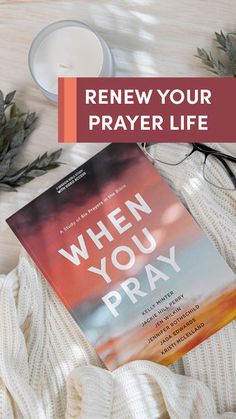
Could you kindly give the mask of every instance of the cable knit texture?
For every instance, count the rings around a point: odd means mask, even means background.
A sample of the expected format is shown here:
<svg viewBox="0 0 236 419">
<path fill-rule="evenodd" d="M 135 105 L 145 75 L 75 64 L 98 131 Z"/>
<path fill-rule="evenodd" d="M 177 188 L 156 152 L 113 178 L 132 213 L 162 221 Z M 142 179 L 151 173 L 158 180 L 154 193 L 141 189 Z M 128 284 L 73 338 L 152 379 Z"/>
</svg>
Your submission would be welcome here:
<svg viewBox="0 0 236 419">
<path fill-rule="evenodd" d="M 55 418 L 109 419 L 150 419 L 155 418 L 198 419 L 236 418 L 236 323 L 233 322 L 198 346 L 169 368 L 146 361 L 136 361 L 110 372 L 105 369 L 95 352 L 60 301 L 27 255 L 23 251 L 16 269 L 0 278 L 0 417 L 4 419 L 18 418 L 31 419 Z M 235 192 L 221 191 L 206 183 L 202 177 L 202 165 L 203 157 L 199 152 L 175 168 L 158 163 L 158 168 L 177 193 L 234 271 L 236 271 L 236 207 Z M 168 152 L 175 153 L 177 148 L 173 144 Z M 152 154 L 156 154 L 156 149 L 153 145 Z M 213 164 L 212 170 L 218 170 Z"/>
</svg>

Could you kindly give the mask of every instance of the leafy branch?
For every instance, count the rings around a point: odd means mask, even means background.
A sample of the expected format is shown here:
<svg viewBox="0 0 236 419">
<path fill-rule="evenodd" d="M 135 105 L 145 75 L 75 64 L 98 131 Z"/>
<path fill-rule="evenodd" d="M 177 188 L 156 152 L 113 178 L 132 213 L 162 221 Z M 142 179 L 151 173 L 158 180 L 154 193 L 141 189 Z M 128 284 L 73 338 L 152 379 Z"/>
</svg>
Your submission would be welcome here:
<svg viewBox="0 0 236 419">
<path fill-rule="evenodd" d="M 232 33 L 224 34 L 222 30 L 220 33 L 215 32 L 215 40 L 218 44 L 218 48 L 223 51 L 228 59 L 227 65 L 223 63 L 218 59 L 214 58 L 211 52 L 208 53 L 204 48 L 198 48 L 197 51 L 196 57 L 200 59 L 205 66 L 213 73 L 221 77 L 236 77 L 236 49 L 235 40 L 236 34 Z"/>
<path fill-rule="evenodd" d="M 15 91 L 8 93 L 5 97 L 0 89 L 0 191 L 14 191 L 16 187 L 20 186 L 30 181 L 36 177 L 40 176 L 57 167 L 61 164 L 57 161 L 61 154 L 61 150 L 59 150 L 50 154 L 46 153 L 39 157 L 31 163 L 23 167 L 19 170 L 14 170 L 13 166 L 15 158 L 25 141 L 34 129 L 37 118 L 35 112 L 29 113 L 23 113 L 16 105 L 14 101 Z"/>
</svg>

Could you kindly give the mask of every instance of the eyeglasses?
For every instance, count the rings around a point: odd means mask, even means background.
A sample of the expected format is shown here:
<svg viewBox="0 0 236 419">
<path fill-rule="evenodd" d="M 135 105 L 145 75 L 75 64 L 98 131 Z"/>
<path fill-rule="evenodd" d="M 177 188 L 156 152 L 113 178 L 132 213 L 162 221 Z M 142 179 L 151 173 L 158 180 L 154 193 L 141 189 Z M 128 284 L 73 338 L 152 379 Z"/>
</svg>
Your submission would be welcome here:
<svg viewBox="0 0 236 419">
<path fill-rule="evenodd" d="M 148 150 L 151 145 L 154 145 L 154 143 L 142 143 L 143 150 L 152 161 L 157 161 L 161 163 L 173 166 L 177 166 L 183 162 L 197 151 L 204 154 L 203 169 L 203 176 L 206 181 L 212 185 L 220 189 L 231 190 L 236 190 L 236 177 L 232 169 L 232 164 L 236 164 L 236 158 L 227 154 L 225 154 L 204 144 L 194 143 L 155 143 L 155 157 L 150 154 Z"/>
</svg>

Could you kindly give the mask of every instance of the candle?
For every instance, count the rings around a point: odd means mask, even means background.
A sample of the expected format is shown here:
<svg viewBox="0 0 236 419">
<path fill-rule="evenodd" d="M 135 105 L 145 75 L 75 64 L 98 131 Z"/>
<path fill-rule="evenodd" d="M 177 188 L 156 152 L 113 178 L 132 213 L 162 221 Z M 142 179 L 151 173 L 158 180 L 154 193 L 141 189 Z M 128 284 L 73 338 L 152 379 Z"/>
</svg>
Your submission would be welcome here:
<svg viewBox="0 0 236 419">
<path fill-rule="evenodd" d="M 110 77 L 114 75 L 113 57 L 108 46 L 101 36 L 86 25 L 77 21 L 60 21 L 52 24 L 43 29 L 36 37 L 33 41 L 29 53 L 29 66 L 32 77 L 36 83 L 47 97 L 57 103 L 58 83 L 58 77 Z"/>
</svg>

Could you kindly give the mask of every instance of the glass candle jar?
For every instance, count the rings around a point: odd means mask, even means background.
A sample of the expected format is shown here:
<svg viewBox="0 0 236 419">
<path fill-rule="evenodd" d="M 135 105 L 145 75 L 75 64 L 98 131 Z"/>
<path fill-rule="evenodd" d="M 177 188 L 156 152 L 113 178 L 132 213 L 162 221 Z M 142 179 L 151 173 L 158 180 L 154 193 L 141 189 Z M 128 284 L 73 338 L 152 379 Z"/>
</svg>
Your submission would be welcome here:
<svg viewBox="0 0 236 419">
<path fill-rule="evenodd" d="M 78 21 L 70 20 L 65 20 L 53 23 L 46 27 L 36 36 L 31 45 L 28 58 L 29 62 L 29 69 L 34 80 L 46 97 L 56 103 L 58 99 L 58 77 L 110 77 L 114 76 L 114 63 L 111 51 L 107 44 L 101 36 L 87 25 Z"/>
</svg>

